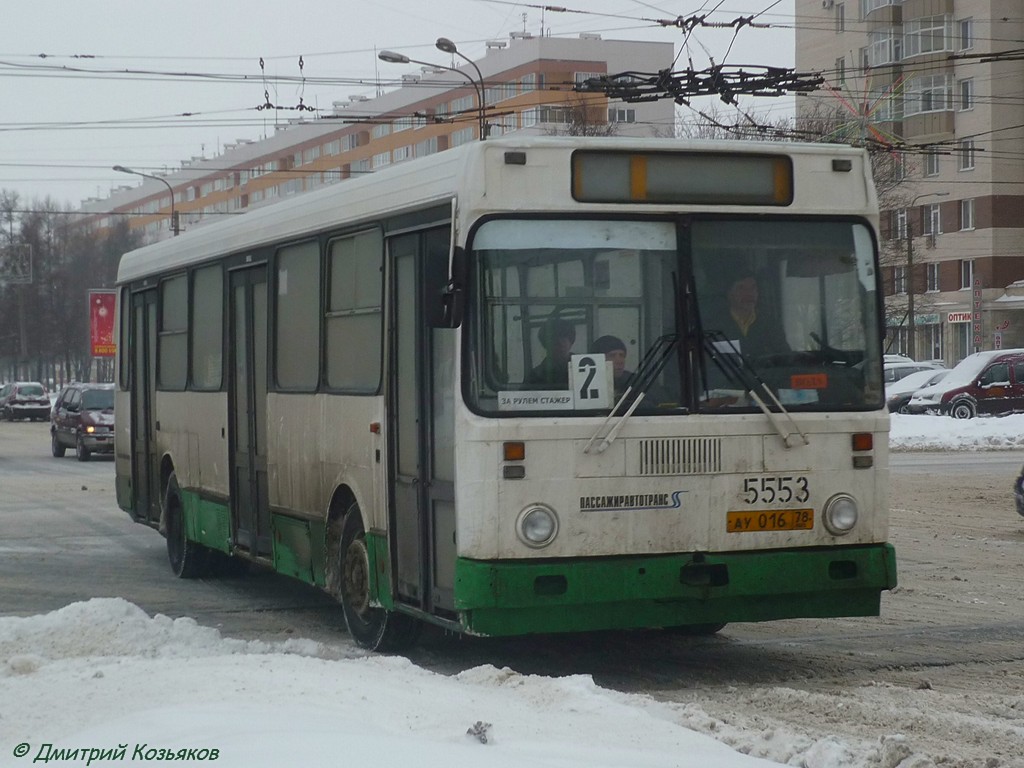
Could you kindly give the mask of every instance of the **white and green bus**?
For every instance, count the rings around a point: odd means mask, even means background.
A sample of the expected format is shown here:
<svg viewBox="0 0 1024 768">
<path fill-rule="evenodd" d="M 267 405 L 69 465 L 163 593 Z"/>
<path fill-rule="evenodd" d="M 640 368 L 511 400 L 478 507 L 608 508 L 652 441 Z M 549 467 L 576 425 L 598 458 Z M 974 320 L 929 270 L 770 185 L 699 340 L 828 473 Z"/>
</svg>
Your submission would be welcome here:
<svg viewBox="0 0 1024 768">
<path fill-rule="evenodd" d="M 324 589 L 339 600 L 353 638 L 364 647 L 390 650 L 412 641 L 423 621 L 479 636 L 639 628 L 715 631 L 728 622 L 879 614 L 881 592 L 896 585 L 895 552 L 887 542 L 888 416 L 883 396 L 877 202 L 865 153 L 843 146 L 609 138 L 505 137 L 445 151 L 206 226 L 123 255 L 118 277 L 117 499 L 131 517 L 164 533 L 173 573 L 184 578 L 201 576 L 234 559 L 252 561 Z M 746 281 L 749 316 L 734 330 L 727 298 L 738 280 Z M 773 330 L 748 336 L 750 322 Z"/>
</svg>

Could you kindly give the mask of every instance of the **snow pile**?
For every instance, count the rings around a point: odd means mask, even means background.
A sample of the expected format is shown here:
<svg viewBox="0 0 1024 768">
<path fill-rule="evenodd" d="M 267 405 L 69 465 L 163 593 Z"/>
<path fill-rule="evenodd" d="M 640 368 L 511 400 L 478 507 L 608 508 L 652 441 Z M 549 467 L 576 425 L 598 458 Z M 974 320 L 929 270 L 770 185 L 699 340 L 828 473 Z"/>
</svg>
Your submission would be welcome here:
<svg viewBox="0 0 1024 768">
<path fill-rule="evenodd" d="M 982 417 L 966 420 L 960 420 L 945 416 L 892 414 L 889 445 L 892 450 L 989 450 L 1024 449 L 1024 414 L 1015 414 L 1002 417 Z"/>
<path fill-rule="evenodd" d="M 520 675 L 511 670 L 480 667 L 451 678 L 423 670 L 402 658 L 372 655 L 326 660 L 320 644 L 276 645 L 229 640 L 188 620 L 150 617 L 121 599 L 92 599 L 43 616 L 0 619 L 0 750 L 5 766 L 19 744 L 29 745 L 21 763 L 29 765 L 46 743 L 54 749 L 113 749 L 127 743 L 127 757 L 120 760 L 93 760 L 90 765 L 167 764 L 167 760 L 130 760 L 137 745 L 155 755 L 157 750 L 217 749 L 217 765 L 253 768 L 288 765 L 369 764 L 431 766 L 473 765 L 478 768 L 532 766 L 607 768 L 693 765 L 705 768 L 750 768 L 771 763 L 744 755 L 681 724 L 681 711 L 643 697 L 599 689 L 588 675 L 553 678 Z M 80 760 L 50 761 L 55 764 L 82 764 Z"/>
</svg>

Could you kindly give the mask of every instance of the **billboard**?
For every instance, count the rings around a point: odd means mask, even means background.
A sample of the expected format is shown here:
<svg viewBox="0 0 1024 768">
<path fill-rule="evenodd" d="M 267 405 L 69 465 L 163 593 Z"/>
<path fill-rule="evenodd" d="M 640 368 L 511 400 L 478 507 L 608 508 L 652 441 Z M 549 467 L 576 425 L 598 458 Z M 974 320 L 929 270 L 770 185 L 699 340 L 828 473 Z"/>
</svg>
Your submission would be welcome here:
<svg viewBox="0 0 1024 768">
<path fill-rule="evenodd" d="M 114 337 L 115 300 L 116 292 L 111 290 L 89 290 L 89 311 L 90 345 L 92 357 L 113 357 L 116 352 L 116 345 Z"/>
</svg>

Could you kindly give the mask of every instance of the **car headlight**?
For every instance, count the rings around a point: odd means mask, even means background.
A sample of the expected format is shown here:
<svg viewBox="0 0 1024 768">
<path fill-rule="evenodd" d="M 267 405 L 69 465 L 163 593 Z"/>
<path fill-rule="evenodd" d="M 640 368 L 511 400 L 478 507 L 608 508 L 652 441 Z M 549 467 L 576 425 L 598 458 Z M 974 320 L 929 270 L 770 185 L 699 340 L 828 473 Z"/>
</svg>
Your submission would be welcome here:
<svg viewBox="0 0 1024 768">
<path fill-rule="evenodd" d="M 528 546 L 538 548 L 546 546 L 552 542 L 558 533 L 558 518 L 554 511 L 547 506 L 536 504 L 523 509 L 518 516 L 516 523 L 516 532 L 521 541 Z"/>
<path fill-rule="evenodd" d="M 854 498 L 848 494 L 840 493 L 830 498 L 825 504 L 823 514 L 823 521 L 827 530 L 834 535 L 844 535 L 848 533 L 855 527 L 859 516 L 857 504 Z"/>
</svg>

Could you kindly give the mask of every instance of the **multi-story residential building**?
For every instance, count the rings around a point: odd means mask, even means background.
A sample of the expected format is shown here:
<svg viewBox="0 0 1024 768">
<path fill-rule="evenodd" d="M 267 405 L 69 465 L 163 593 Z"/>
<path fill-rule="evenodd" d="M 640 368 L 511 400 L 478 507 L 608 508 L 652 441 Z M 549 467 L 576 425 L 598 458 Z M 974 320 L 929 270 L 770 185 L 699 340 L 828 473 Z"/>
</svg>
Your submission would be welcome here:
<svg viewBox="0 0 1024 768">
<path fill-rule="evenodd" d="M 143 228 L 149 241 L 169 236 L 172 208 L 184 229 L 287 197 L 478 139 L 482 128 L 490 137 L 520 131 L 532 133 L 609 130 L 618 135 L 673 135 L 674 111 L 671 99 L 634 105 L 615 102 L 602 95 L 574 92 L 574 85 L 592 76 L 627 71 L 655 72 L 672 66 L 674 47 L 672 43 L 605 40 L 590 33 L 571 40 L 514 32 L 509 40 L 489 42 L 483 59 L 457 68 L 419 68 L 414 64 L 380 64 L 393 69 L 402 86 L 374 97 L 356 96 L 335 103 L 331 117 L 287 122 L 264 140 L 229 143 L 218 156 L 183 161 L 181 169 L 145 179 L 140 186 L 118 188 L 108 198 L 85 201 L 80 208 L 83 222 L 98 229 L 107 228 L 113 216 L 127 216 L 132 227 Z M 446 56 L 439 52 L 435 58 L 442 64 Z M 153 169 L 132 169 L 156 175 Z M 486 108 L 481 114 L 480 95 Z"/>
<path fill-rule="evenodd" d="M 890 351 L 912 352 L 919 358 L 941 358 L 951 365 L 975 350 L 1024 346 L 1024 60 L 1019 42 L 1024 38 L 1024 17 L 1020 0 L 796 0 L 796 66 L 799 71 L 821 71 L 833 89 L 801 101 L 800 112 L 838 106 L 869 135 L 890 136 L 911 149 L 901 153 L 905 176 L 894 191 L 884 195 L 882 228 L 890 258 L 883 275 L 890 309 Z"/>
</svg>

